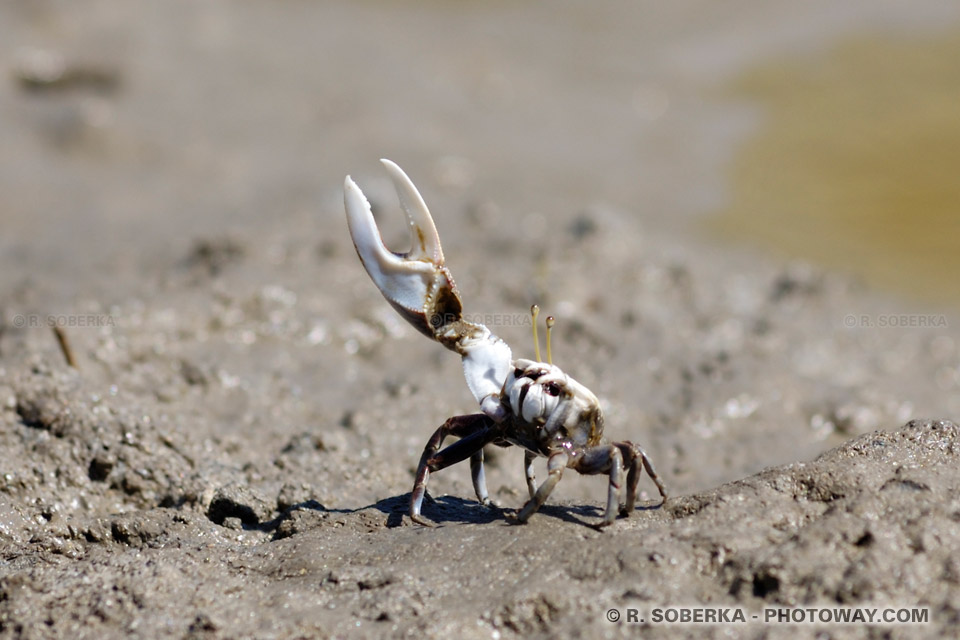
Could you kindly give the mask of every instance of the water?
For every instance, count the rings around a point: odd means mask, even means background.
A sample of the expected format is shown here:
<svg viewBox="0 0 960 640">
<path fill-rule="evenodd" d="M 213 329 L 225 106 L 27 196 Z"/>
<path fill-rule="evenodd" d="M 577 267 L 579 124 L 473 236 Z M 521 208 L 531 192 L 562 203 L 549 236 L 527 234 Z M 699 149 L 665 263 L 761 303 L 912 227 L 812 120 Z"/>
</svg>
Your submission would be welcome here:
<svg viewBox="0 0 960 640">
<path fill-rule="evenodd" d="M 708 223 L 723 236 L 755 243 L 787 255 L 855 274 L 872 285 L 936 305 L 960 306 L 960 27 L 930 38 L 875 36 L 848 39 L 824 54 L 774 62 L 742 74 L 729 89 L 735 96 L 760 102 L 765 117 L 756 135 L 744 144 L 731 168 L 731 205 Z"/>
</svg>

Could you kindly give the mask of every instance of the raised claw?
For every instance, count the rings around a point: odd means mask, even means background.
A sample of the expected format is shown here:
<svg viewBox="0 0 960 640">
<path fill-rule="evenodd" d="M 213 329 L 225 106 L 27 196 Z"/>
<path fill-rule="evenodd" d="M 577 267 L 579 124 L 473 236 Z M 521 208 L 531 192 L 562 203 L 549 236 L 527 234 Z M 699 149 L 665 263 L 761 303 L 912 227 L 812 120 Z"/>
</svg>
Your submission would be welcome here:
<svg viewBox="0 0 960 640">
<path fill-rule="evenodd" d="M 497 422 L 502 421 L 508 411 L 501 404 L 499 396 L 511 364 L 510 348 L 481 324 L 463 320 L 461 300 L 452 276 L 444 264 L 444 258 L 435 225 L 427 207 L 413 183 L 395 163 L 384 159 L 383 163 L 393 182 L 410 226 L 411 249 L 403 254 L 392 252 L 385 247 L 373 216 L 369 202 L 350 176 L 345 178 L 344 197 L 349 229 L 358 255 L 369 275 L 389 303 L 409 322 L 426 336 L 436 340 L 462 357 L 465 378 L 483 413 Z"/>
<path fill-rule="evenodd" d="M 415 186 L 402 169 L 390 160 L 383 159 L 382 162 L 393 182 L 410 227 L 411 249 L 403 254 L 390 251 L 385 246 L 374 219 L 369 202 L 355 182 L 348 175 L 345 180 L 344 198 L 349 230 L 358 254 L 366 270 L 385 298 L 413 325 L 428 337 L 437 338 L 435 330 L 452 320 L 460 318 L 462 306 L 453 278 L 444 265 L 444 257 L 435 225 L 427 207 Z"/>
</svg>

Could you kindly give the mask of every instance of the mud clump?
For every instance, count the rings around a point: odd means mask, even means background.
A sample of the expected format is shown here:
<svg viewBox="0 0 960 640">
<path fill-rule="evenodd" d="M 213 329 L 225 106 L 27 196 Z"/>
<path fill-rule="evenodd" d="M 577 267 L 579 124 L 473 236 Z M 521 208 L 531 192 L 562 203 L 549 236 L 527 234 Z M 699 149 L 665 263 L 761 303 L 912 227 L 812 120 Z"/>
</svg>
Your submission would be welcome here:
<svg viewBox="0 0 960 640">
<path fill-rule="evenodd" d="M 244 524 L 255 525 L 268 520 L 273 510 L 260 498 L 242 485 L 233 485 L 218 489 L 214 495 L 207 510 L 207 514 L 211 521 L 217 524 L 222 524 L 228 518 L 239 518 Z"/>
</svg>

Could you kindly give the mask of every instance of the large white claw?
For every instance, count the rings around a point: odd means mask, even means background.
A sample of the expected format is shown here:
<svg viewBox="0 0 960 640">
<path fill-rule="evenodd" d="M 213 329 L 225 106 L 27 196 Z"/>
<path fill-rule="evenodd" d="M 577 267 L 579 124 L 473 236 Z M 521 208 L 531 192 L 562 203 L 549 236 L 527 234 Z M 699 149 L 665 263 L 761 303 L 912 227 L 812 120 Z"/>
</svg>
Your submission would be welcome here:
<svg viewBox="0 0 960 640">
<path fill-rule="evenodd" d="M 358 254 L 369 275 L 384 296 L 405 319 L 427 336 L 436 340 L 462 357 L 465 378 L 470 389 L 485 414 L 498 422 L 506 418 L 506 410 L 500 402 L 499 395 L 511 364 L 510 348 L 485 326 L 465 321 L 462 316 L 462 305 L 452 276 L 444 265 L 444 258 L 434 223 L 425 203 L 413 183 L 397 165 L 387 159 L 382 161 L 393 182 L 410 226 L 412 248 L 405 254 L 394 253 L 386 248 L 377 227 L 368 201 L 360 189 L 348 175 L 345 181 L 345 205 L 350 232 Z"/>
<path fill-rule="evenodd" d="M 444 258 L 435 225 L 427 207 L 414 184 L 398 165 L 389 160 L 381 160 L 391 177 L 410 226 L 411 250 L 401 255 L 386 248 L 376 225 L 369 202 L 355 182 L 348 175 L 345 180 L 344 195 L 349 230 L 358 254 L 369 275 L 385 297 L 411 324 L 430 337 L 436 337 L 431 330 L 445 323 L 449 319 L 432 317 L 438 313 L 459 313 L 460 305 L 453 280 L 444 266 Z"/>
</svg>

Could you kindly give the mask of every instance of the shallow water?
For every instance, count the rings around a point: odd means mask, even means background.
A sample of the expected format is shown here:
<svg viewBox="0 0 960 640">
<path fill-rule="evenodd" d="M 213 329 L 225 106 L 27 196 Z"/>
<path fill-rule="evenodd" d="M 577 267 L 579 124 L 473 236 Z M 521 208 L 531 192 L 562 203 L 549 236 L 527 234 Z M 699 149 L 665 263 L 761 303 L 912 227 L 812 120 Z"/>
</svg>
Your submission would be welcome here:
<svg viewBox="0 0 960 640">
<path fill-rule="evenodd" d="M 740 76 L 730 88 L 734 96 L 758 101 L 764 109 L 762 123 L 755 136 L 744 145 L 731 166 L 731 204 L 708 224 L 724 236 L 759 244 L 784 254 L 854 273 L 872 285 L 936 305 L 960 306 L 960 289 L 955 282 L 960 271 L 960 63 L 960 28 L 930 37 L 896 37 L 885 35 L 850 38 L 823 54 L 781 60 L 758 67 Z"/>
</svg>

